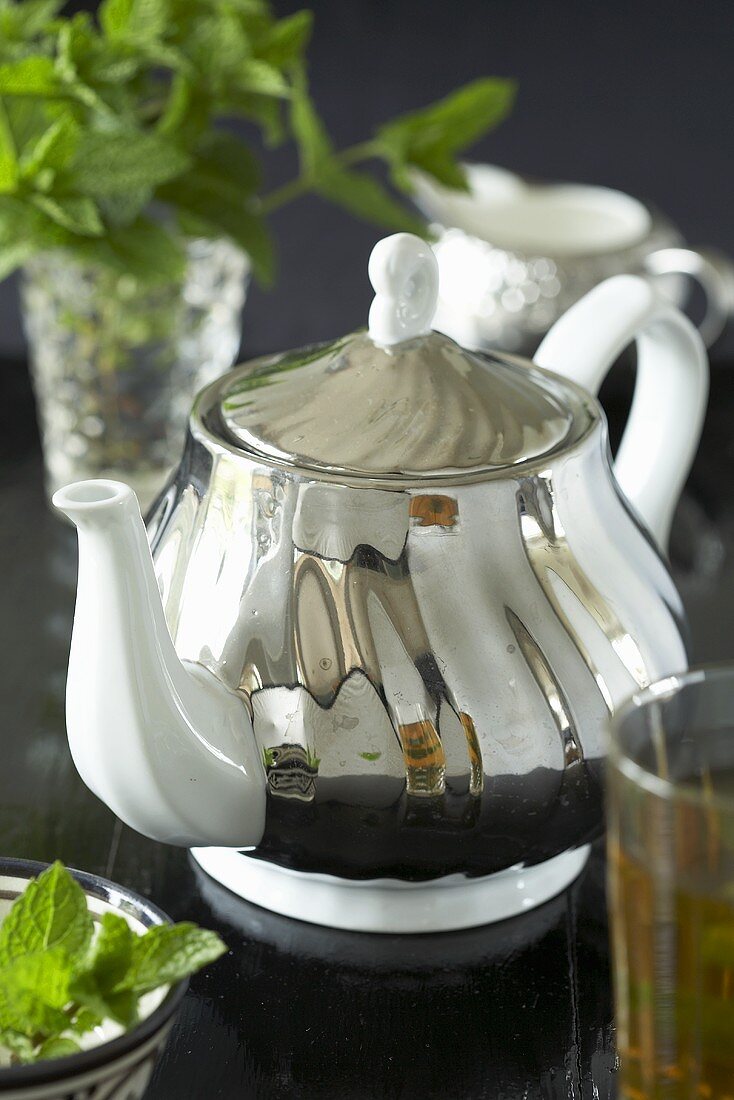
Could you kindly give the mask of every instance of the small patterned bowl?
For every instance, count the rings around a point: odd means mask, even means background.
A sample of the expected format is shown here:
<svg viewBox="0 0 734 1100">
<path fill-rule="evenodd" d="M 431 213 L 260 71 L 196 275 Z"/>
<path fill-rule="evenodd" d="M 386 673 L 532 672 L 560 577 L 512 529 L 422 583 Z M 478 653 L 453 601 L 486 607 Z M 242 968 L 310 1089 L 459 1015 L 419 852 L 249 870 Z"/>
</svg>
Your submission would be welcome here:
<svg viewBox="0 0 734 1100">
<path fill-rule="evenodd" d="M 76 1054 L 33 1064 L 0 1068 L 0 1100 L 140 1100 L 150 1079 L 156 1059 L 163 1049 L 188 983 L 184 981 L 171 988 L 157 1004 L 153 1001 L 149 1012 L 136 1027 L 123 1034 Z M 71 871 L 87 895 L 89 909 L 95 919 L 110 911 L 123 915 L 134 930 L 141 935 L 148 927 L 170 922 L 170 918 L 148 901 L 129 890 L 92 874 Z M 6 914 L 14 899 L 23 892 L 29 880 L 38 876 L 48 865 L 19 859 L 0 858 L 0 920 Z"/>
</svg>

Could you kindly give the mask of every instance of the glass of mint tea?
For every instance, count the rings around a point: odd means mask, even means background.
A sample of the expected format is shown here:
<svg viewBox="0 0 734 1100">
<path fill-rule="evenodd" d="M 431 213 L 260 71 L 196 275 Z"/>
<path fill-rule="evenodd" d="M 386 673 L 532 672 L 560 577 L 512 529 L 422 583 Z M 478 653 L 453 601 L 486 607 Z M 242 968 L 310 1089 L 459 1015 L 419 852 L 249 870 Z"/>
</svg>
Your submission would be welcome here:
<svg viewBox="0 0 734 1100">
<path fill-rule="evenodd" d="M 734 666 L 721 665 L 670 677 L 638 693 L 613 721 L 607 779 L 609 886 L 621 1099 L 630 1100 L 734 1100 Z"/>
</svg>

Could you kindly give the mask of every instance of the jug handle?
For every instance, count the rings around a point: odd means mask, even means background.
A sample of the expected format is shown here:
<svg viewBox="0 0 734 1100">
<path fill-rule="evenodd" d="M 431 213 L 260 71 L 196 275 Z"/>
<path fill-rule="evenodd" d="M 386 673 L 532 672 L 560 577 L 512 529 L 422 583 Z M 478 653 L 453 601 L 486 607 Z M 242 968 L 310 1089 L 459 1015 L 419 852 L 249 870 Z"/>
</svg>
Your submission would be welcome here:
<svg viewBox="0 0 734 1100">
<path fill-rule="evenodd" d="M 569 309 L 548 332 L 534 356 L 535 363 L 582 386 L 596 396 L 606 374 L 624 348 L 634 340 L 637 344 L 638 362 L 636 383 L 631 409 L 613 469 L 618 484 L 654 536 L 662 550 L 666 551 L 673 514 L 701 436 L 708 393 L 708 360 L 703 341 L 691 322 L 656 291 L 646 279 L 631 275 L 617 275 L 598 285 Z"/>
</svg>

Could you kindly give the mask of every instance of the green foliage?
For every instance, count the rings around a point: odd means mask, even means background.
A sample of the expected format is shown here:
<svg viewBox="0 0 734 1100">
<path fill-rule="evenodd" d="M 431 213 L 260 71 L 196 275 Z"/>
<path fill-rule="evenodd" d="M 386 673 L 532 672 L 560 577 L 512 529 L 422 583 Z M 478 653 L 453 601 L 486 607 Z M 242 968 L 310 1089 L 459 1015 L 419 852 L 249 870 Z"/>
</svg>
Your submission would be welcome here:
<svg viewBox="0 0 734 1100">
<path fill-rule="evenodd" d="M 20 959 L 26 960 L 40 953 L 61 949 L 72 959 L 85 952 L 92 936 L 93 924 L 82 889 L 68 873 L 60 862 L 56 862 L 36 880 L 30 882 L 24 893 L 19 897 L 0 926 L 0 966 L 5 967 Z"/>
<path fill-rule="evenodd" d="M 130 964 L 124 976 L 120 979 L 119 986 L 138 995 L 152 990 L 164 983 L 172 984 L 204 966 L 222 953 L 222 945 L 215 933 L 202 929 L 191 923 L 183 922 L 176 925 L 163 925 L 152 928 L 142 937 L 135 937 Z"/>
<path fill-rule="evenodd" d="M 292 101 L 291 118 L 292 129 L 299 146 L 302 175 L 312 189 L 358 216 L 389 229 L 423 232 L 423 223 L 415 216 L 408 213 L 404 206 L 396 201 L 374 178 L 350 168 L 336 155 L 325 128 L 309 98 L 304 80 L 301 76 L 296 85 L 296 93 Z"/>
<path fill-rule="evenodd" d="M 431 175 L 446 186 L 459 189 L 466 189 L 466 179 L 455 159 L 457 154 L 474 143 L 487 131 L 503 120 L 511 109 L 515 90 L 512 81 L 484 78 L 469 84 L 429 107 L 403 116 L 379 128 L 377 138 L 391 166 L 396 186 L 409 187 L 406 168 L 415 167 Z"/>
<path fill-rule="evenodd" d="M 169 281 L 181 275 L 184 256 L 181 241 L 187 235 L 228 236 L 250 254 L 256 274 L 267 284 L 274 276 L 274 256 L 266 218 L 277 206 L 309 190 L 380 226 L 424 232 L 422 221 L 364 165 L 383 161 L 397 191 L 411 193 L 411 169 L 421 169 L 452 188 L 466 186 L 456 157 L 507 114 L 512 104 L 513 83 L 499 79 L 478 80 L 435 104 L 380 126 L 371 139 L 343 151 L 336 150 L 310 99 L 305 72 L 305 56 L 312 29 L 312 14 L 304 10 L 278 20 L 266 0 L 102 0 L 95 18 L 84 12 L 65 18 L 58 0 L 0 0 L 0 278 L 40 249 L 60 248 L 123 271 L 127 262 L 137 279 Z M 260 165 L 240 124 L 236 136 L 231 125 L 254 122 L 268 144 L 294 138 L 300 153 L 300 176 L 262 197 Z"/>
<path fill-rule="evenodd" d="M 58 1037 L 54 1037 L 47 1040 L 39 1046 L 37 1060 L 42 1060 L 62 1057 L 81 1052 L 81 1047 L 72 1038 Z"/>
<path fill-rule="evenodd" d="M 227 949 L 217 935 L 188 923 L 153 927 L 139 937 L 122 916 L 110 912 L 103 916 L 96 935 L 84 892 L 61 863 L 56 863 L 28 885 L 0 926 L 0 1044 L 8 1049 L 16 1061 L 31 1062 L 78 1052 L 76 1038 L 110 1018 L 126 1028 L 137 1022 L 139 998 L 146 992 L 177 982 L 219 957 Z"/>
</svg>

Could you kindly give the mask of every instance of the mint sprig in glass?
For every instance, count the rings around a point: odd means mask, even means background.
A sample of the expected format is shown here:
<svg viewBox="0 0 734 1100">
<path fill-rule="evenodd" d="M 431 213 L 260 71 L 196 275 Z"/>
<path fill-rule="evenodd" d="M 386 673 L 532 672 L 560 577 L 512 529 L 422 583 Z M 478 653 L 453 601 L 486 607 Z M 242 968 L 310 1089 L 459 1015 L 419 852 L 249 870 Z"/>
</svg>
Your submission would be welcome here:
<svg viewBox="0 0 734 1100">
<path fill-rule="evenodd" d="M 433 104 L 382 124 L 355 144 L 340 150 L 330 137 L 309 93 L 306 56 L 314 19 L 307 9 L 279 19 L 265 0 L 102 0 L 97 13 L 66 16 L 57 0 L 0 0 L 0 278 L 23 267 L 23 312 L 43 440 L 48 494 L 74 479 L 109 477 L 130 482 L 147 510 L 180 455 L 188 413 L 196 391 L 232 366 L 239 347 L 242 309 L 250 269 L 263 284 L 273 283 L 277 266 L 268 218 L 285 204 L 310 191 L 381 228 L 426 232 L 408 200 L 416 169 L 453 188 L 467 186 L 457 157 L 508 113 L 515 91 L 510 79 L 479 79 Z M 293 179 L 265 184 L 263 162 L 270 147 L 288 142 L 298 151 L 298 169 Z"/>
<path fill-rule="evenodd" d="M 229 238 L 247 253 L 258 276 L 267 283 L 274 275 L 274 254 L 266 216 L 305 191 L 315 191 L 356 215 L 387 229 L 423 231 L 422 223 L 398 195 L 412 192 L 411 170 L 417 168 L 452 188 L 467 187 L 457 156 L 507 115 L 515 93 L 512 81 L 498 78 L 478 79 L 436 103 L 378 126 L 372 135 L 347 149 L 336 150 L 310 98 L 305 57 L 314 19 L 307 9 L 278 20 L 266 0 L 102 0 L 96 19 L 86 12 L 65 17 L 57 0 L 0 0 L 0 276 L 41 250 L 60 248 L 146 281 L 169 280 L 183 273 L 185 237 Z M 263 185 L 260 156 L 242 123 L 254 123 L 268 146 L 294 140 L 301 156 L 298 177 L 268 191 Z M 372 171 L 378 161 L 387 166 L 394 193 Z"/>
</svg>

